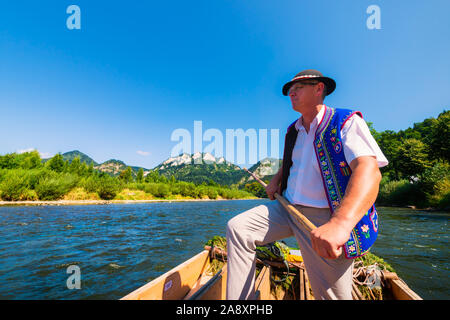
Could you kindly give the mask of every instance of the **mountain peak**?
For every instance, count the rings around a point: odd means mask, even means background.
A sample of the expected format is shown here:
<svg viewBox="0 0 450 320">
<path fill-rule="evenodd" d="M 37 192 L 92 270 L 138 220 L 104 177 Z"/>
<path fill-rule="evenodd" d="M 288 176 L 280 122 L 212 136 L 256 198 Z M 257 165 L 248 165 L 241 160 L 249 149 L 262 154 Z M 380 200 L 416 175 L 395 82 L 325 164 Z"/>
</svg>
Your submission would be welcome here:
<svg viewBox="0 0 450 320">
<path fill-rule="evenodd" d="M 70 162 L 77 157 L 81 158 L 80 159 L 80 162 L 84 162 L 89 165 L 89 164 L 93 163 L 94 167 L 95 166 L 99 164 L 96 162 L 91 158 L 78 150 L 74 150 L 72 151 L 66 152 L 62 154 L 63 159 L 68 161 Z"/>
</svg>

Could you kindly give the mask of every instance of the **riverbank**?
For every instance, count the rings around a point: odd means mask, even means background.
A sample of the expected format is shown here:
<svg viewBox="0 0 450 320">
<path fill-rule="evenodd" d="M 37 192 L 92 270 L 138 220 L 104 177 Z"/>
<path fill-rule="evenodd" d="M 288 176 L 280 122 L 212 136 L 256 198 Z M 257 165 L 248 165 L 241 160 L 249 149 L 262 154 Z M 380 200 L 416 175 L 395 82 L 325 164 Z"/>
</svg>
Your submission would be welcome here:
<svg viewBox="0 0 450 320">
<path fill-rule="evenodd" d="M 226 198 L 208 199 L 178 198 L 166 199 L 150 199 L 136 200 L 132 199 L 126 200 L 56 200 L 42 201 L 38 200 L 32 201 L 4 201 L 0 200 L 0 207 L 5 206 L 46 206 L 50 205 L 54 206 L 75 205 L 98 205 L 121 204 L 153 203 L 158 202 L 201 202 L 216 201 L 239 200 L 249 200 L 264 199 L 255 197 L 253 198 L 225 199 Z M 377 205 L 377 207 L 388 207 L 413 210 L 415 211 L 436 212 L 450 212 L 450 209 L 426 208 L 417 208 L 411 205 L 405 206 L 393 206 Z"/>
<path fill-rule="evenodd" d="M 429 207 L 423 208 L 417 207 L 413 205 L 397 205 L 381 204 L 375 203 L 375 206 L 378 208 L 383 207 L 396 208 L 403 209 L 407 209 L 415 211 L 432 212 L 445 212 L 450 213 L 450 207 L 443 208 Z"/>
<path fill-rule="evenodd" d="M 232 199 L 172 199 L 163 199 L 141 200 L 63 200 L 41 201 L 0 201 L 0 207 L 3 206 L 44 206 L 51 205 L 55 206 L 72 205 L 97 205 L 120 204 L 150 203 L 157 202 L 201 202 L 216 201 L 239 200 L 254 200 L 259 198 L 254 198 Z"/>
</svg>

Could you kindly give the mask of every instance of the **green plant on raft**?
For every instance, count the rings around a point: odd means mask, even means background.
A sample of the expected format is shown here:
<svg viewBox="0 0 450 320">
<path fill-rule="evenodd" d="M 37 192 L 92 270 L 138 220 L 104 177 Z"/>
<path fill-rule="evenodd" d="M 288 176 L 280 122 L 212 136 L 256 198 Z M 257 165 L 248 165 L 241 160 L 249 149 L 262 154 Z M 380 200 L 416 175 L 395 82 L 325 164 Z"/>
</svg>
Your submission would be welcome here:
<svg viewBox="0 0 450 320">
<path fill-rule="evenodd" d="M 383 271 L 384 270 L 391 272 L 395 272 L 394 268 L 383 259 L 369 252 L 363 256 L 355 259 L 355 272 L 360 275 L 355 277 L 355 273 L 354 274 L 354 279 L 360 292 L 366 300 L 383 300 L 387 293 L 389 296 L 389 291 L 386 291 L 383 283 L 381 281 L 380 286 L 371 286 L 364 282 L 369 279 L 368 276 L 375 274 L 371 273 L 375 270 Z M 358 270 L 362 268 L 366 270 L 367 273 L 364 276 L 364 273 L 360 274 Z M 369 283 L 376 280 L 369 280 Z M 379 277 L 381 275 L 378 273 Z"/>
<path fill-rule="evenodd" d="M 214 236 L 214 237 L 208 240 L 205 244 L 205 246 L 216 247 L 222 250 L 226 251 L 226 238 L 222 236 Z"/>
<path fill-rule="evenodd" d="M 205 246 L 210 246 L 211 248 L 215 247 L 220 249 L 221 250 L 226 251 L 226 238 L 222 236 L 214 236 L 214 237 L 208 240 L 205 244 Z M 212 275 L 216 274 L 219 270 L 221 270 L 223 266 L 225 263 L 224 259 L 221 260 L 220 258 L 214 258 L 216 259 L 211 259 L 210 265 L 207 271 L 208 274 Z"/>
<path fill-rule="evenodd" d="M 357 261 L 362 261 L 364 267 L 365 266 L 369 266 L 377 264 L 380 268 L 386 270 L 390 272 L 396 272 L 393 267 L 381 258 L 370 252 L 368 252 L 368 253 L 354 260 Z"/>
<path fill-rule="evenodd" d="M 209 266 L 208 270 L 205 272 L 210 275 L 215 275 L 218 271 L 222 269 L 223 265 L 225 264 L 225 262 L 217 259 L 212 259 Z"/>
</svg>

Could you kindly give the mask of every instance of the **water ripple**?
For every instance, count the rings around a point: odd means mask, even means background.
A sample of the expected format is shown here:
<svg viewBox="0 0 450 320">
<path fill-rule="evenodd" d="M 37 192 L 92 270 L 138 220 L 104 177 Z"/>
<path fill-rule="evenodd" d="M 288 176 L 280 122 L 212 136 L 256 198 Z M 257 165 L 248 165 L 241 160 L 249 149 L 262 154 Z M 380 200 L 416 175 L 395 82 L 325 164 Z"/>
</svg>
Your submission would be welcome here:
<svg viewBox="0 0 450 320">
<path fill-rule="evenodd" d="M 0 299 L 117 299 L 155 278 L 201 251 L 204 243 L 214 235 L 224 235 L 227 221 L 236 215 L 269 200 L 238 201 L 155 203 L 112 205 L 18 207 L 0 207 Z M 396 268 L 400 275 L 417 293 L 425 298 L 448 299 L 449 274 L 448 214 L 420 212 L 396 208 L 380 208 L 380 234 L 373 250 Z M 68 268 L 73 265 L 79 266 L 82 280 L 80 290 L 67 290 Z M 295 246 L 295 239 L 289 238 L 287 243 Z"/>
</svg>

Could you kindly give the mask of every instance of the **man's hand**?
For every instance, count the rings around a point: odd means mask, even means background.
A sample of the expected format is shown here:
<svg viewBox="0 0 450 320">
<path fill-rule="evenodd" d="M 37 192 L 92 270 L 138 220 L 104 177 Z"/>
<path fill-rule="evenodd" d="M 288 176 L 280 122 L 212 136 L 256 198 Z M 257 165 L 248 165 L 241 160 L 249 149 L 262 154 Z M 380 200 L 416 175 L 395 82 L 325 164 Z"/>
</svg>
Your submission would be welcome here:
<svg viewBox="0 0 450 320">
<path fill-rule="evenodd" d="M 342 254 L 343 246 L 349 239 L 351 230 L 350 231 L 343 226 L 337 223 L 331 219 L 329 222 L 313 230 L 310 235 L 313 248 L 319 256 L 328 259 L 336 259 Z"/>
<path fill-rule="evenodd" d="M 281 195 L 281 186 L 277 183 L 276 179 L 272 179 L 270 183 L 267 185 L 265 189 L 268 196 L 270 200 L 274 200 L 275 199 L 274 194 L 277 193 Z"/>
<path fill-rule="evenodd" d="M 265 190 L 270 200 L 275 200 L 274 194 L 277 193 L 281 195 L 281 187 L 280 183 L 282 178 L 282 165 L 275 175 L 271 180 L 269 184 L 265 187 Z"/>
<path fill-rule="evenodd" d="M 349 164 L 352 170 L 352 173 L 343 199 L 339 206 L 335 211 L 329 222 L 316 229 L 311 232 L 311 237 L 313 249 L 322 257 L 330 259 L 336 259 L 342 252 L 343 246 L 348 239 L 353 228 L 373 204 L 376 199 L 381 178 L 381 174 L 378 167 L 376 158 L 371 156 L 362 156 L 355 159 Z"/>
</svg>

